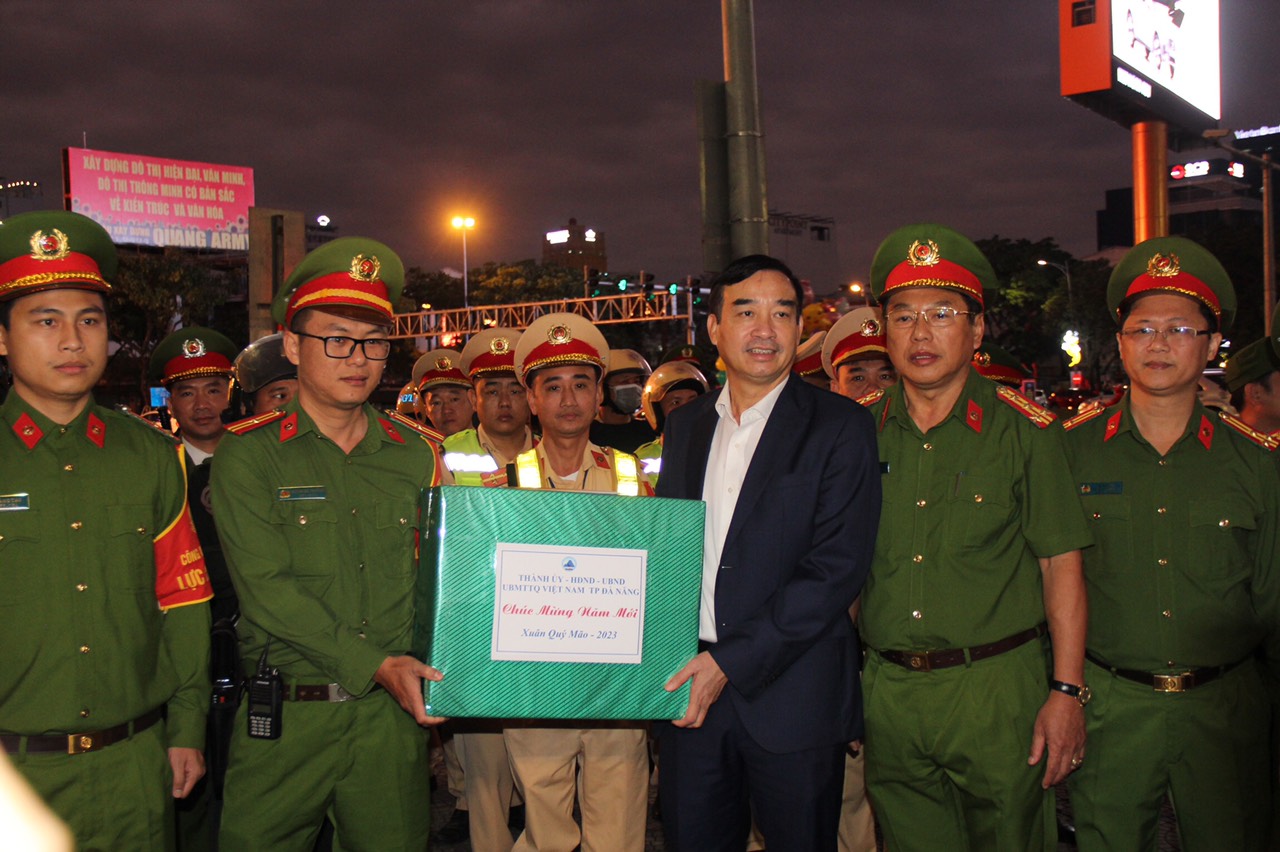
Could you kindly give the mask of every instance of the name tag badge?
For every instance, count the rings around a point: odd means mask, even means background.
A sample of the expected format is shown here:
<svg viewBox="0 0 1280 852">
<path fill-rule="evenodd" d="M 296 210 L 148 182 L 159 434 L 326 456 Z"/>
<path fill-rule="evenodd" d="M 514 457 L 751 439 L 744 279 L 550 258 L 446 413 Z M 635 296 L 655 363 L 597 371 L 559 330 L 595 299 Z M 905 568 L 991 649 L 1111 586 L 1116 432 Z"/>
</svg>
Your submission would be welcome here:
<svg viewBox="0 0 1280 852">
<path fill-rule="evenodd" d="M 1123 493 L 1123 481 L 1111 481 L 1107 482 L 1086 482 L 1081 484 L 1079 490 L 1081 495 L 1119 495 Z"/>
<path fill-rule="evenodd" d="M 29 498 L 29 493 L 14 493 L 16 494 L 0 495 L 0 511 L 25 511 L 30 509 Z"/>
<path fill-rule="evenodd" d="M 288 486 L 277 488 L 277 501 L 291 502 L 296 501 L 311 501 L 327 499 L 325 486 Z"/>
</svg>

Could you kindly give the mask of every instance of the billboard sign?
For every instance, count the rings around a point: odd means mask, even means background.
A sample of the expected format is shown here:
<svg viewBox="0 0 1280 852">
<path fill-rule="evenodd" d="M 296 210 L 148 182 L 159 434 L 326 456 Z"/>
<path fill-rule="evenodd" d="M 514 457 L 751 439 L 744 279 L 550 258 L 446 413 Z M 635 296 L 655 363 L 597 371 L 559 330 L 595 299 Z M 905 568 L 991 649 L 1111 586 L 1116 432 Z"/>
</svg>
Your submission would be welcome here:
<svg viewBox="0 0 1280 852">
<path fill-rule="evenodd" d="M 1175 137 L 1179 131 L 1192 137 L 1215 125 L 1221 116 L 1220 0 L 1060 0 L 1060 30 L 1061 94 L 1125 126 L 1152 120 L 1168 122 Z"/>
<path fill-rule="evenodd" d="M 248 252 L 249 210 L 254 204 L 253 170 L 249 168 L 83 149 L 63 149 L 65 207 L 94 219 L 106 229 L 115 243 Z"/>
</svg>

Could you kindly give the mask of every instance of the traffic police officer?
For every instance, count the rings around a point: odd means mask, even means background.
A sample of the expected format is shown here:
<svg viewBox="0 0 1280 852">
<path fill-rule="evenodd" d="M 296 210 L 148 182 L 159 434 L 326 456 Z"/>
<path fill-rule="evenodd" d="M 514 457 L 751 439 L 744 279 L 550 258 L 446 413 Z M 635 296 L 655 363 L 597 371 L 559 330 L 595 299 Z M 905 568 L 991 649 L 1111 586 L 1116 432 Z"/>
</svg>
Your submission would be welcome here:
<svg viewBox="0 0 1280 852">
<path fill-rule="evenodd" d="M 823 370 L 822 355 L 822 349 L 828 330 L 820 329 L 798 345 L 796 352 L 796 357 L 791 369 L 795 373 L 801 376 L 806 382 L 825 389 L 829 389 L 829 381 Z"/>
<path fill-rule="evenodd" d="M 39 212 L 13 216 L 0 226 L 0 354 L 5 356 L 14 381 L 0 414 L 0 743 L 29 782 L 71 828 L 82 848 L 160 850 L 173 845 L 172 798 L 186 797 L 204 772 L 203 748 L 208 701 L 209 588 L 200 547 L 188 510 L 181 452 L 172 438 L 133 416 L 97 405 L 91 395 L 108 361 L 106 298 L 117 264 L 115 249 L 101 225 L 71 212 Z"/>
<path fill-rule="evenodd" d="M 236 356 L 233 366 L 235 382 L 242 395 L 241 401 L 246 415 L 262 414 L 285 405 L 297 394 L 297 367 L 284 356 L 283 334 L 278 332 L 255 340 Z"/>
<path fill-rule="evenodd" d="M 872 308 L 856 308 L 847 313 L 836 322 L 825 337 L 821 351 L 821 363 L 831 390 L 856 401 L 876 391 L 885 389 L 895 383 L 897 377 L 885 347 L 885 339 L 881 322 Z"/>
<path fill-rule="evenodd" d="M 473 423 L 474 407 L 470 398 L 471 382 L 460 367 L 461 353 L 452 349 L 434 349 L 419 357 L 412 370 L 412 381 L 418 388 L 421 412 L 434 428 L 446 437 L 471 427 Z"/>
<path fill-rule="evenodd" d="M 1253 653 L 1277 625 L 1277 576 L 1280 569 L 1280 487 L 1274 439 L 1197 402 L 1197 382 L 1235 316 L 1236 298 L 1226 271 L 1208 251 L 1184 237 L 1161 237 L 1135 245 L 1114 269 L 1107 290 L 1108 307 L 1119 323 L 1118 345 L 1131 388 L 1116 406 L 1087 412 L 1066 423 L 1069 460 L 1097 546 L 1084 552 L 1090 603 L 1086 675 L 1093 697 L 1087 709 L 1089 757 L 1070 780 L 1078 846 L 1083 850 L 1156 849 L 1159 811 L 1166 794 L 1173 798 L 1183 850 L 1258 850 L 1266 847 L 1269 756 L 1264 743 L 1268 724 L 1267 696 Z"/>
<path fill-rule="evenodd" d="M 521 727 L 508 726 L 504 733 L 514 775 L 526 802 L 526 828 L 516 843 L 515 850 L 568 850 L 576 848 L 636 852 L 644 848 L 648 785 L 646 726 L 642 723 L 602 722 L 585 727 L 579 720 L 559 724 L 540 721 Z M 590 443 L 588 429 L 603 398 L 602 377 L 610 350 L 603 336 L 588 320 L 576 315 L 555 312 L 536 319 L 521 336 L 515 351 L 515 370 L 527 388 L 530 407 L 543 426 L 540 444 L 516 457 L 517 485 L 523 488 L 548 488 L 652 496 L 652 490 L 634 456 Z M 576 787 L 582 819 L 581 832 L 573 816 Z"/>
<path fill-rule="evenodd" d="M 529 425 L 530 415 L 524 386 L 516 376 L 513 353 L 521 332 L 513 329 L 491 328 L 474 335 L 461 352 L 460 369 L 471 380 L 470 401 L 477 414 L 480 425 L 451 434 L 443 443 L 444 461 L 458 485 L 498 487 L 508 485 L 508 466 L 518 454 L 534 447 L 534 437 Z M 505 852 L 513 846 L 508 820 L 514 785 L 502 732 L 502 720 L 455 720 L 446 724 L 453 731 L 451 741 L 458 770 L 449 777 L 450 790 L 457 800 L 454 820 L 460 815 L 470 823 L 460 837 L 468 836 L 476 852 Z M 450 835 L 435 835 L 441 842 Z"/>
<path fill-rule="evenodd" d="M 658 435 L 657 439 L 638 448 L 635 454 L 640 461 L 642 469 L 655 489 L 661 468 L 662 433 L 667 415 L 680 406 L 709 391 L 709 385 L 704 375 L 694 364 L 688 361 L 673 361 L 661 364 L 647 379 L 642 393 L 642 410 L 650 426 Z"/>
<path fill-rule="evenodd" d="M 437 447 L 426 430 L 404 417 L 380 414 L 366 402 L 378 383 L 391 348 L 392 308 L 404 284 L 400 259 L 382 243 L 355 237 L 335 240 L 308 254 L 288 278 L 273 303 L 273 317 L 284 327 L 285 355 L 298 366 L 298 396 L 282 409 L 232 425 L 219 450 L 213 477 L 213 500 L 219 531 L 241 602 L 240 641 L 246 673 L 280 671 L 284 709 L 274 718 L 268 701 L 260 719 L 278 724 L 279 738 L 251 737 L 244 701 L 232 739 L 221 840 L 232 849 L 310 850 L 326 815 L 342 848 L 424 849 L 428 841 L 429 800 L 426 723 L 421 679 L 441 679 L 439 672 L 410 656 L 420 491 L 442 482 Z"/>
<path fill-rule="evenodd" d="M 973 243 L 951 229 L 926 223 L 898 229 L 885 240 L 872 260 L 872 288 L 884 308 L 886 347 L 901 381 L 867 402 L 879 426 L 883 506 L 871 573 L 863 592 L 860 627 L 869 651 L 864 675 L 867 784 L 889 848 L 897 850 L 1053 848 L 1057 841 L 1051 785 L 1063 779 L 1084 746 L 1083 710 L 1072 693 L 1082 689 L 1085 601 L 1079 549 L 1089 543 L 1062 449 L 1062 434 L 1051 413 L 978 375 L 970 363 L 983 338 L 983 294 L 997 285 L 991 265 Z M 1043 641 L 1046 630 L 1052 638 L 1052 684 Z"/>
<path fill-rule="evenodd" d="M 655 437 L 651 427 L 636 414 L 640 410 L 644 383 L 652 371 L 648 361 L 637 351 L 630 349 L 611 349 L 604 381 L 604 397 L 590 432 L 590 440 L 598 445 L 613 447 L 631 453 L 639 446 Z"/>
</svg>

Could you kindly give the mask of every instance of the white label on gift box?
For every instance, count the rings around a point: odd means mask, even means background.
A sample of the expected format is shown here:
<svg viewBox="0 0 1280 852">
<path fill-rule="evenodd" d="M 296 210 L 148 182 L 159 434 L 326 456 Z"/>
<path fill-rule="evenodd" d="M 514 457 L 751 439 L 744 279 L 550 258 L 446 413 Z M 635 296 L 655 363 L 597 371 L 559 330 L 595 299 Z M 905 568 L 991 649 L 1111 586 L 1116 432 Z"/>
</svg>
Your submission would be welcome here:
<svg viewBox="0 0 1280 852">
<path fill-rule="evenodd" d="M 491 654 L 492 660 L 641 664 L 648 551 L 637 549 L 551 546 L 498 542 L 495 559 L 495 592 Z"/>
</svg>

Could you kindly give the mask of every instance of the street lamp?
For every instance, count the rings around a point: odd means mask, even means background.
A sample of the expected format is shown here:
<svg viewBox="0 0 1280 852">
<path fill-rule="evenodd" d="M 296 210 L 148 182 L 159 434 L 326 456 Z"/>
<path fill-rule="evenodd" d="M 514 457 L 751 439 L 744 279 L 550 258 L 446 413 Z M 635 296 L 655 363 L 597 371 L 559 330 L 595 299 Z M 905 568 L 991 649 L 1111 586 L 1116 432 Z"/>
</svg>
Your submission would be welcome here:
<svg viewBox="0 0 1280 852">
<path fill-rule="evenodd" d="M 854 281 L 848 285 L 848 290 L 851 295 L 856 298 L 860 298 L 863 302 L 864 306 L 869 306 L 869 296 L 864 285 L 858 281 Z"/>
<path fill-rule="evenodd" d="M 1068 302 L 1069 306 L 1073 302 L 1072 293 L 1071 276 L 1068 266 L 1043 259 L 1039 259 L 1035 262 L 1040 266 L 1047 266 L 1052 267 L 1062 272 L 1066 282 L 1068 294 Z"/>
<path fill-rule="evenodd" d="M 464 308 L 469 308 L 469 291 L 467 249 L 467 231 L 475 227 L 475 218 L 468 216 L 455 216 L 452 220 L 452 226 L 462 231 L 463 263 L 464 293 Z"/>
</svg>

